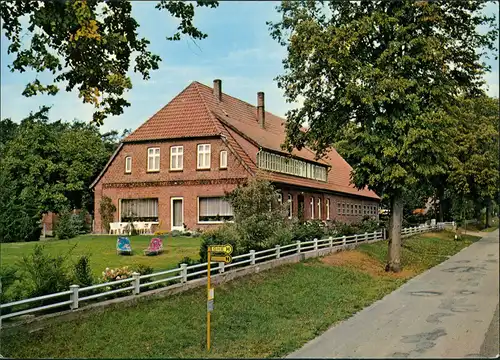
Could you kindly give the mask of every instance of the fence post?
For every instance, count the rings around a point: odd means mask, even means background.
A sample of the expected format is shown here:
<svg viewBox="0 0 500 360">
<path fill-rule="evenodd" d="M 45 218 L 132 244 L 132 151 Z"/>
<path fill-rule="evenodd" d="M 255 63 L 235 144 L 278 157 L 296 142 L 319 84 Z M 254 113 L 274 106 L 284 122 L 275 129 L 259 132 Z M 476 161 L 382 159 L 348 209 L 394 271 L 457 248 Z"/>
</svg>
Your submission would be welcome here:
<svg viewBox="0 0 500 360">
<path fill-rule="evenodd" d="M 369 233 L 365 232 L 365 242 L 369 241 L 368 240 L 368 234 Z"/>
<path fill-rule="evenodd" d="M 331 235 L 329 238 L 329 247 L 332 248 L 333 248 L 333 238 Z"/>
<path fill-rule="evenodd" d="M 386 230 L 384 226 L 383 231 L 383 240 L 386 240 Z"/>
<path fill-rule="evenodd" d="M 318 252 L 316 251 L 318 251 L 318 239 L 316 238 L 314 238 L 314 251 Z"/>
<path fill-rule="evenodd" d="M 255 265 L 255 250 L 250 250 L 250 261 L 251 259 L 250 263 L 251 265 Z"/>
<path fill-rule="evenodd" d="M 181 273 L 181 283 L 186 283 L 187 281 L 187 264 L 183 263 L 181 265 L 180 263 Z"/>
<path fill-rule="evenodd" d="M 136 295 L 140 293 L 140 273 L 136 272 L 134 272 L 133 271 L 132 276 L 134 280 L 133 282 L 134 284 L 134 294 Z"/>
<path fill-rule="evenodd" d="M 70 295 L 70 299 L 72 302 L 70 305 L 71 310 L 73 310 L 78 309 L 79 301 L 78 293 L 79 287 L 79 285 L 71 285 L 69 290 L 73 292 Z"/>
<path fill-rule="evenodd" d="M 300 253 L 301 251 L 301 242 L 299 241 L 297 241 L 297 253 Z"/>
<path fill-rule="evenodd" d="M 355 234 L 355 244 L 357 244 L 358 240 L 358 236 L 359 235 Z"/>
<path fill-rule="evenodd" d="M 276 245 L 276 258 L 279 259 L 280 257 L 280 245 Z"/>
<path fill-rule="evenodd" d="M 224 273 L 225 269 L 224 267 L 225 263 L 223 262 L 218 262 L 218 265 L 219 273 Z"/>
</svg>

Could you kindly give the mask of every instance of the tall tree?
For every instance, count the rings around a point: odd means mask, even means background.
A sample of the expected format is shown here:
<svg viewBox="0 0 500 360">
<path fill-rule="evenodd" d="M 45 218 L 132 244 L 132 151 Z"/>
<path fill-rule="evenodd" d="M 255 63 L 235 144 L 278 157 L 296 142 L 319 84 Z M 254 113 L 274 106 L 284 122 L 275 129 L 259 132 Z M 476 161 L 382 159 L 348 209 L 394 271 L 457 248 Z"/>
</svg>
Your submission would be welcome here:
<svg viewBox="0 0 500 360">
<path fill-rule="evenodd" d="M 499 136 L 498 132 L 499 126 L 499 100 L 488 97 L 485 93 L 480 96 L 472 98 L 463 97 L 459 99 L 460 104 L 454 114 L 457 120 L 456 135 L 454 139 L 455 149 L 448 182 L 454 193 L 474 202 L 478 212 L 486 206 L 486 226 L 491 226 L 491 213 L 492 201 L 498 192 L 499 172 Z"/>
<path fill-rule="evenodd" d="M 402 191 L 419 181 L 445 172 L 454 120 L 450 114 L 459 93 L 476 93 L 483 83 L 482 75 L 488 68 L 480 59 L 488 49 L 493 50 L 498 31 L 493 17 L 486 16 L 481 13 L 486 1 L 386 1 L 361 0 L 357 2 L 330 1 L 325 9 L 322 2 L 304 1 L 283 1 L 277 10 L 282 16 L 281 21 L 269 24 L 272 37 L 288 49 L 288 55 L 284 62 L 285 73 L 277 78 L 278 86 L 283 89 L 290 103 L 303 99 L 303 105 L 287 113 L 285 148 L 308 146 L 321 155 L 331 146 L 335 146 L 353 167 L 352 182 L 359 188 L 368 187 L 391 198 L 390 240 L 387 270 L 401 271 L 401 247 Z M 478 33 L 478 26 L 485 26 L 486 32 Z M 308 130 L 301 130 L 305 122 Z"/>
<path fill-rule="evenodd" d="M 64 83 L 67 92 L 77 88 L 82 102 L 92 104 L 96 107 L 92 120 L 97 124 L 101 124 L 108 115 L 120 115 L 129 104 L 123 94 L 133 86 L 127 73 L 132 66 L 134 71 L 140 73 L 145 80 L 149 79 L 151 71 L 157 69 L 161 58 L 149 51 L 150 40 L 139 37 L 137 31 L 139 24 L 132 14 L 132 2 L 125 0 L 102 1 L 96 0 L 17 0 L 0 2 L 0 14 L 3 29 L 10 42 L 8 53 L 16 56 L 10 67 L 11 71 L 23 72 L 29 69 L 39 72 L 49 71 L 54 75 L 53 84 L 42 84 L 38 78 L 26 85 L 22 95 L 32 96 L 42 93 L 54 95 L 58 92 L 60 83 Z M 207 36 L 194 25 L 194 3 L 179 1 L 161 0 L 156 5 L 157 9 L 166 11 L 180 22 L 176 32 L 166 40 L 180 40 L 182 34 L 195 39 L 202 39 Z M 209 0 L 197 0 L 197 6 L 209 6 L 213 8 L 218 5 L 217 1 Z M 30 35 L 31 39 L 28 43 L 25 35 Z M 27 24 L 23 23 L 22 18 L 27 19 Z"/>
<path fill-rule="evenodd" d="M 60 121 L 48 122 L 48 114 L 49 108 L 45 107 L 38 112 L 32 114 L 27 118 L 21 121 L 12 139 L 7 142 L 1 157 L 2 164 L 0 172 L 7 174 L 6 179 L 13 183 L 9 189 L 11 194 L 21 201 L 31 204 L 36 207 L 39 215 L 51 211 L 57 212 L 67 207 L 76 208 L 89 207 L 93 198 L 88 187 L 108 160 L 113 150 L 109 143 L 109 139 L 103 139 L 96 126 L 88 123 L 77 122 L 69 123 Z"/>
</svg>

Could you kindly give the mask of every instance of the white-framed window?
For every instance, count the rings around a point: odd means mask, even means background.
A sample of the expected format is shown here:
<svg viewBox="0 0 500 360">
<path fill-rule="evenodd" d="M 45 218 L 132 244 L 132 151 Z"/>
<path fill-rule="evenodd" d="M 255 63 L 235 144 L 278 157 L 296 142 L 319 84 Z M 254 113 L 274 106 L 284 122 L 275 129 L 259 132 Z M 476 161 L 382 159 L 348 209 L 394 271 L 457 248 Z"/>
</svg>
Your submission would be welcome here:
<svg viewBox="0 0 500 360">
<path fill-rule="evenodd" d="M 337 214 L 340 215 L 341 215 L 341 205 L 338 201 L 337 203 Z"/>
<path fill-rule="evenodd" d="M 282 205 L 283 201 L 282 194 L 280 191 L 277 195 L 279 204 Z"/>
<path fill-rule="evenodd" d="M 346 206 L 345 205 L 347 204 L 343 203 L 342 204 L 342 215 L 346 215 Z"/>
<path fill-rule="evenodd" d="M 227 167 L 227 154 L 228 154 L 226 150 L 222 150 L 221 152 L 220 150 L 220 168 L 222 169 L 226 169 Z"/>
<path fill-rule="evenodd" d="M 326 199 L 326 204 L 325 202 L 326 208 L 326 220 L 330 220 L 330 199 L 328 199 L 330 198 Z"/>
<path fill-rule="evenodd" d="M 120 211 L 119 217 L 121 222 L 140 221 L 147 221 L 154 222 L 158 221 L 158 198 L 146 198 L 142 199 L 120 199 L 119 213 Z"/>
<path fill-rule="evenodd" d="M 291 219 L 292 219 L 293 213 L 293 198 L 291 194 L 288 194 L 288 218 Z"/>
<path fill-rule="evenodd" d="M 322 219 L 321 208 L 321 199 L 319 198 L 317 199 L 318 213 L 318 219 L 322 220 L 320 219 Z"/>
<path fill-rule="evenodd" d="M 182 170 L 183 168 L 183 146 L 172 146 L 170 149 L 170 169 L 173 170 Z"/>
<path fill-rule="evenodd" d="M 314 219 L 314 199 L 315 198 L 311 197 L 311 204 L 310 202 L 311 208 L 311 219 Z"/>
<path fill-rule="evenodd" d="M 197 147 L 197 168 L 200 169 L 209 169 L 210 167 L 211 145 L 209 144 L 199 144 Z"/>
<path fill-rule="evenodd" d="M 225 221 L 232 221 L 234 217 L 233 209 L 230 203 L 222 197 L 198 197 L 198 223 L 221 223 Z"/>
<path fill-rule="evenodd" d="M 160 169 L 160 148 L 148 148 L 148 154 L 147 171 L 159 171 Z"/>
<path fill-rule="evenodd" d="M 131 173 L 132 171 L 132 158 L 131 156 L 127 156 L 125 159 L 125 173 Z"/>
</svg>

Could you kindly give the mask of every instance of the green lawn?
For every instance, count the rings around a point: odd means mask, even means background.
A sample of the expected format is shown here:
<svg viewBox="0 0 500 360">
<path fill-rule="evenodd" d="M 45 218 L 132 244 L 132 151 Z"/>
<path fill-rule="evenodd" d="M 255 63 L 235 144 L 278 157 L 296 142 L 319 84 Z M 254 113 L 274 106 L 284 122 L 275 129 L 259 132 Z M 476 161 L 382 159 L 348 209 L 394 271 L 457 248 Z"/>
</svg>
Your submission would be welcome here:
<svg viewBox="0 0 500 360">
<path fill-rule="evenodd" d="M 331 325 L 348 317 L 400 286 L 405 280 L 385 273 L 376 276 L 347 265 L 331 266 L 316 258 L 302 263 L 286 265 L 224 284 L 215 289 L 215 310 L 212 315 L 212 351 L 208 355 L 205 349 L 206 289 L 202 287 L 184 293 L 161 299 L 143 299 L 133 305 L 115 304 L 100 310 L 90 311 L 84 316 L 80 315 L 71 321 L 47 321 L 44 329 L 30 333 L 30 328 L 4 329 L 1 335 L 2 355 L 8 357 L 64 357 L 68 358 L 93 357 L 107 358 L 226 357 L 281 357 L 298 348 L 327 329 Z M 405 240 L 404 265 L 421 271 L 443 260 L 478 239 L 468 236 L 466 240 L 455 242 L 451 233 L 443 232 L 436 234 L 426 234 Z M 387 246 L 385 242 L 361 246 L 360 251 L 376 259 L 385 260 Z M 346 255 L 341 253 L 329 258 Z M 383 267 L 383 260 L 378 264 Z"/>
<path fill-rule="evenodd" d="M 86 254 L 90 255 L 90 260 L 91 266 L 95 275 L 100 275 L 106 267 L 112 268 L 122 266 L 130 266 L 140 264 L 148 265 L 152 267 L 156 270 L 171 268 L 176 265 L 181 259 L 187 256 L 195 259 L 199 259 L 200 238 L 176 237 L 171 237 L 164 240 L 164 247 L 165 251 L 161 254 L 154 256 L 147 256 L 143 255 L 143 250 L 148 247 L 150 241 L 153 236 L 134 236 L 130 237 L 133 252 L 133 256 L 121 255 L 116 255 L 116 244 L 117 236 L 99 235 L 84 235 L 68 240 L 53 240 L 36 242 L 20 243 L 10 243 L 0 244 L 0 253 L 2 266 L 9 265 L 14 265 L 25 255 L 30 254 L 36 244 L 45 245 L 47 250 L 53 254 L 65 254 L 76 244 L 76 248 L 72 251 L 72 258 L 75 259 L 80 255 Z"/>
</svg>

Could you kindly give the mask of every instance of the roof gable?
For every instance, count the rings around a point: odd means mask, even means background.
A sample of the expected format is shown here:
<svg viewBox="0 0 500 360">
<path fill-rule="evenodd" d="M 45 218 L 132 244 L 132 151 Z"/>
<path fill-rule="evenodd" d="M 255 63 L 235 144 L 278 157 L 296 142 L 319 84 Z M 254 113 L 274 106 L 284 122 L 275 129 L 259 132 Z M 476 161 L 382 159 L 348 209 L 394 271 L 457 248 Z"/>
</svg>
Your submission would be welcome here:
<svg viewBox="0 0 500 360">
<path fill-rule="evenodd" d="M 153 140 L 178 138 L 211 136 L 220 134 L 219 126 L 213 116 L 208 110 L 198 89 L 199 83 L 193 82 L 174 98 L 164 107 L 155 114 L 127 137 L 123 141 L 128 142 L 146 140 Z"/>
</svg>

